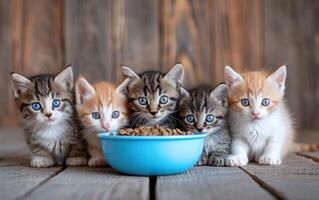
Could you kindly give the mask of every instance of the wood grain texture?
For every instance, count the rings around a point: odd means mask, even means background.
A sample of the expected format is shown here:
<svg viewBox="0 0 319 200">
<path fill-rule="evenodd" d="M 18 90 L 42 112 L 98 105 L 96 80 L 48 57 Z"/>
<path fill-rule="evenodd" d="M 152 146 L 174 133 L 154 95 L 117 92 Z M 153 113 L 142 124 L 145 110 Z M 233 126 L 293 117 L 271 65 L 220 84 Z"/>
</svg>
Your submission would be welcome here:
<svg viewBox="0 0 319 200">
<path fill-rule="evenodd" d="M 28 166 L 24 166 L 18 165 L 20 166 L 0 166 L 0 180 L 7 180 L 0 185 L 0 189 L 1 199 L 6 200 L 12 199 L 16 199 L 23 196 L 29 192 L 33 189 L 49 179 L 53 176 L 60 172 L 62 168 L 61 167 L 43 168 L 39 169 L 35 168 L 32 168 Z"/>
<path fill-rule="evenodd" d="M 23 10 L 23 39 L 22 44 L 23 58 L 22 63 L 24 71 L 23 72 L 28 74 L 47 73 L 55 73 L 61 70 L 65 65 L 64 61 L 63 34 L 63 0 L 57 0 L 53 1 L 49 0 L 43 0 L 39 1 L 35 0 L 24 1 Z"/>
<path fill-rule="evenodd" d="M 160 69 L 159 62 L 159 34 L 160 36 L 159 27 L 159 0 L 148 1 L 140 0 L 120 0 L 114 2 L 113 25 L 114 32 L 113 33 L 113 44 L 115 61 L 114 66 L 115 71 L 113 75 L 119 79 L 121 76 L 120 67 L 123 65 L 132 66 L 138 74 L 146 70 L 156 70 Z"/>
<path fill-rule="evenodd" d="M 292 1 L 276 0 L 265 1 L 265 54 L 266 64 L 270 69 L 274 69 L 286 63 L 288 72 L 286 95 L 288 99 L 288 103 L 296 117 L 298 125 L 302 127 L 318 127 L 315 122 L 318 120 L 319 102 L 319 81 L 314 74 L 319 74 L 318 46 L 316 46 L 316 38 L 319 30 L 317 21 L 318 19 L 318 2 L 314 1 L 302 1 L 294 0 Z"/>
<path fill-rule="evenodd" d="M 0 181 L 1 179 L 0 189 L 1 199 L 6 200 L 12 199 L 16 199 L 22 197 L 32 190 L 52 177 L 61 171 L 63 167 L 57 167 L 37 169 L 38 168 L 31 168 L 29 163 L 30 161 L 30 153 L 25 142 L 24 135 L 20 129 L 0 129 Z"/>
<path fill-rule="evenodd" d="M 319 182 L 319 163 L 303 157 L 292 154 L 291 153 L 284 161 L 281 166 L 272 166 L 250 165 L 242 167 L 245 171 L 254 176 L 267 188 L 276 194 L 279 198 L 284 199 L 318 199 L 319 191 L 318 192 Z"/>
<path fill-rule="evenodd" d="M 139 73 L 151 69 L 165 72 L 177 62 L 183 62 L 186 71 L 185 84 L 187 88 L 193 87 L 200 83 L 216 84 L 223 81 L 224 65 L 230 65 L 238 70 L 268 69 L 273 70 L 283 64 L 287 64 L 288 71 L 287 88 L 287 100 L 298 126 L 302 128 L 319 128 L 319 80 L 316 76 L 319 72 L 319 22 L 319 1 L 313 0 L 302 1 L 298 0 L 171 0 L 156 0 L 152 1 L 134 0 L 94 0 L 90 1 L 80 0 L 10 0 L 2 0 L 0 6 L 0 90 L 0 105 L 4 106 L 0 111 L 0 126 L 18 126 L 18 115 L 13 103 L 8 80 L 10 71 L 17 71 L 28 75 L 46 72 L 54 73 L 60 71 L 65 65 L 73 63 L 76 75 L 82 74 L 93 82 L 104 80 L 117 82 L 121 80 L 120 65 L 130 65 Z"/>
<path fill-rule="evenodd" d="M 161 25 L 162 29 L 161 40 L 162 41 L 161 46 L 161 65 L 167 70 L 177 62 L 181 62 L 185 69 L 185 74 L 184 83 L 186 87 L 191 87 L 201 83 L 211 83 L 211 49 L 209 30 L 210 24 L 210 16 L 205 14 L 209 12 L 209 1 L 196 1 L 182 0 L 178 1 L 164 0 L 161 6 Z"/>
<path fill-rule="evenodd" d="M 0 105 L 2 105 L 2 108 L 0 112 L 0 126 L 17 126 L 17 116 L 15 111 L 15 107 L 13 102 L 11 89 L 10 78 L 10 72 L 15 69 L 17 63 L 21 58 L 21 54 L 17 51 L 21 37 L 21 32 L 16 32 L 21 30 L 16 27 L 20 27 L 21 21 L 21 3 L 16 1 L 1 1 L 0 4 L 0 68 L 0 90 L 1 94 L 0 101 Z"/>
<path fill-rule="evenodd" d="M 212 51 L 211 56 L 212 61 L 211 66 L 213 75 L 215 82 L 215 84 L 223 81 L 224 65 L 228 65 L 239 71 L 251 70 L 255 70 L 263 67 L 265 62 L 264 57 L 264 14 L 263 1 L 261 0 L 254 1 L 244 0 L 229 0 L 225 1 L 219 0 L 210 1 L 211 19 L 210 25 L 211 23 L 210 33 L 211 41 L 210 43 Z"/>
<path fill-rule="evenodd" d="M 76 74 L 81 74 L 86 77 L 90 81 L 94 82 L 102 80 L 113 80 L 114 78 L 113 64 L 112 37 L 112 1 L 106 1 L 98 0 L 90 1 L 80 0 L 82 1 L 74 0 L 65 1 L 65 31 L 66 57 L 66 63 L 72 63 Z"/>
<path fill-rule="evenodd" d="M 178 175 L 158 177 L 156 185 L 156 199 L 162 200 L 171 199 L 180 200 L 207 199 L 261 199 L 273 199 L 275 198 L 261 188 L 246 174 L 238 168 L 205 167 L 196 167 L 186 173 Z"/>
<path fill-rule="evenodd" d="M 102 199 L 144 200 L 149 199 L 149 183 L 147 177 L 141 177 L 120 175 L 110 168 L 98 169 L 100 168 L 77 167 L 79 168 L 68 168 L 56 176 L 51 179 L 29 195 L 23 198 L 32 200 L 39 199 Z"/>
</svg>

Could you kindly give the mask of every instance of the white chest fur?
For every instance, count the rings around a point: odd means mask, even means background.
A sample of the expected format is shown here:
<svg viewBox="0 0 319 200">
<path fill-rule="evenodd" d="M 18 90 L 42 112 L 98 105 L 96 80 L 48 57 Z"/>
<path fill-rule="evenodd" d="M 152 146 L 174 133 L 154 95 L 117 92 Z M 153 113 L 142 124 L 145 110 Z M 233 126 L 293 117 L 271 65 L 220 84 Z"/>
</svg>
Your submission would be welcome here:
<svg viewBox="0 0 319 200">
<path fill-rule="evenodd" d="M 231 111 L 230 116 L 231 130 L 234 138 L 238 138 L 247 144 L 248 148 L 248 156 L 252 159 L 257 158 L 263 154 L 265 154 L 266 146 L 270 143 L 277 144 L 278 150 L 281 155 L 287 151 L 281 151 L 289 147 L 286 147 L 290 144 L 293 137 L 293 130 L 291 120 L 289 114 L 286 109 L 284 105 L 280 105 L 272 114 L 265 118 L 254 122 L 247 120 L 243 117 L 239 116 L 239 114 Z"/>
<path fill-rule="evenodd" d="M 66 136 L 70 134 L 69 132 L 68 134 L 68 128 L 69 128 L 67 124 L 65 123 L 59 123 L 59 124 L 52 126 L 48 126 L 44 127 L 37 132 L 36 136 L 41 139 L 51 141 L 51 140 L 56 141 L 63 141 Z"/>
</svg>

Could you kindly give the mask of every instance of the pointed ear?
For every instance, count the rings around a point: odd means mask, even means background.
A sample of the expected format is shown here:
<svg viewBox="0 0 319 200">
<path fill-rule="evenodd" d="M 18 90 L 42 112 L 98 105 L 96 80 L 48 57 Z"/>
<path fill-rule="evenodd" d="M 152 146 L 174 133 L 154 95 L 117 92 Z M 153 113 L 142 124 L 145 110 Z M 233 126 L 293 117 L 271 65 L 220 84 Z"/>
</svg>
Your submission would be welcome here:
<svg viewBox="0 0 319 200">
<path fill-rule="evenodd" d="M 116 90 L 116 93 L 124 97 L 126 97 L 126 89 L 128 85 L 130 82 L 130 78 L 126 78 L 121 84 L 117 86 L 115 92 Z"/>
<path fill-rule="evenodd" d="M 177 64 L 171 68 L 169 72 L 164 76 L 164 79 L 166 79 L 172 82 L 178 86 L 182 84 L 184 75 L 184 72 L 183 65 L 179 63 Z"/>
<path fill-rule="evenodd" d="M 181 97 L 189 97 L 189 95 L 190 95 L 188 91 L 182 87 L 181 86 L 180 92 L 181 90 Z"/>
<path fill-rule="evenodd" d="M 267 77 L 267 81 L 268 80 L 275 82 L 278 86 L 279 90 L 282 92 L 284 92 L 285 86 L 285 81 L 287 73 L 286 68 L 286 66 L 284 65 L 280 67 L 274 72 Z"/>
<path fill-rule="evenodd" d="M 19 98 L 21 94 L 22 93 L 26 92 L 28 89 L 32 84 L 32 82 L 27 78 L 17 73 L 11 73 L 11 79 L 13 88 L 13 92 L 14 98 Z"/>
<path fill-rule="evenodd" d="M 227 95 L 227 85 L 223 83 L 221 84 L 219 84 L 216 88 L 211 91 L 210 96 L 211 98 L 215 99 L 219 102 L 220 102 L 221 105 L 225 107 L 228 106 Z"/>
<path fill-rule="evenodd" d="M 76 92 L 76 103 L 78 104 L 82 104 L 86 101 L 93 97 L 95 94 L 95 90 L 89 83 L 85 78 L 81 77 L 77 80 L 75 87 Z"/>
<path fill-rule="evenodd" d="M 131 68 L 126 66 L 122 66 L 122 75 L 126 77 L 131 78 L 140 79 L 140 78 Z"/>
<path fill-rule="evenodd" d="M 235 71 L 229 66 L 225 66 L 224 74 L 224 78 L 226 83 L 228 87 L 232 87 L 237 85 L 243 81 L 243 79 L 241 75 Z"/>
<path fill-rule="evenodd" d="M 63 70 L 55 76 L 54 81 L 59 84 L 65 89 L 71 91 L 73 90 L 74 83 L 73 82 L 73 75 L 72 66 L 69 66 Z"/>
</svg>

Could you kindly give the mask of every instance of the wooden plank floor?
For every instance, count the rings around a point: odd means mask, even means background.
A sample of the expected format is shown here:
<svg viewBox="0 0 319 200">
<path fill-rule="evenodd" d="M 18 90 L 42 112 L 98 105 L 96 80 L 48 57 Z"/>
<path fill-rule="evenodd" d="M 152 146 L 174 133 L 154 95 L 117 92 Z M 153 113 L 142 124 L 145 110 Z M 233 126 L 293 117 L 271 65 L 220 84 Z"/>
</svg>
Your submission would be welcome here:
<svg viewBox="0 0 319 200">
<path fill-rule="evenodd" d="M 176 200 L 199 199 L 242 199 L 246 200 L 255 199 L 261 200 L 266 199 L 319 199 L 319 152 L 290 154 L 284 161 L 281 166 L 262 166 L 254 164 L 238 168 L 227 167 L 223 168 L 211 167 L 196 167 L 186 173 L 172 176 L 152 177 L 143 177 L 122 175 L 110 168 L 68 167 L 57 167 L 37 169 L 29 167 L 29 159 L 30 153 L 25 143 L 23 134 L 20 129 L 0 129 L 0 200 L 15 199 L 127 199 L 132 200 L 157 199 L 161 200 L 172 199 Z M 299 138 L 301 142 L 319 143 L 319 131 L 303 131 Z"/>
</svg>

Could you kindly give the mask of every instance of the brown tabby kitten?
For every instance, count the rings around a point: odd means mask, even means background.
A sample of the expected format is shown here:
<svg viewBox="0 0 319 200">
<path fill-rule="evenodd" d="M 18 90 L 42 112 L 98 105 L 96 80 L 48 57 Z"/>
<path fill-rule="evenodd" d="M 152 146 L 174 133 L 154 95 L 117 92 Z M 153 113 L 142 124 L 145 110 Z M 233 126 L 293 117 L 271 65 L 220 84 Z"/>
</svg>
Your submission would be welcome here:
<svg viewBox="0 0 319 200">
<path fill-rule="evenodd" d="M 168 73 L 164 74 L 157 71 L 148 71 L 138 75 L 134 71 L 128 67 L 122 67 L 122 74 L 126 77 L 129 82 L 128 86 L 126 88 L 126 92 L 128 100 L 128 107 L 132 115 L 130 118 L 130 126 L 132 127 L 160 125 L 166 127 L 175 128 L 177 124 L 177 119 L 172 115 L 176 112 L 179 101 L 184 91 L 181 86 L 184 73 L 182 64 L 176 64 Z"/>
<path fill-rule="evenodd" d="M 48 167 L 57 164 L 61 165 L 66 162 L 69 165 L 85 165 L 87 162 L 87 158 L 78 151 L 84 148 L 78 144 L 77 126 L 74 121 L 74 108 L 73 75 L 72 68 L 68 67 L 56 75 L 47 74 L 45 75 L 38 75 L 28 78 L 17 73 L 12 73 L 13 93 L 16 104 L 21 114 L 24 131 L 28 145 L 32 153 L 31 167 Z M 72 146 L 74 147 L 70 156 Z"/>
<path fill-rule="evenodd" d="M 205 140 L 205 144 L 201 158 L 197 164 L 199 165 L 203 165 L 224 166 L 226 157 L 230 152 L 231 137 L 228 129 L 227 116 L 228 112 L 227 95 L 227 88 L 226 84 L 220 84 L 214 89 L 212 89 L 208 86 L 200 86 L 190 90 L 189 94 L 181 100 L 179 111 L 179 117 L 182 122 L 182 129 L 195 132 L 206 132 L 208 135 Z"/>
</svg>

